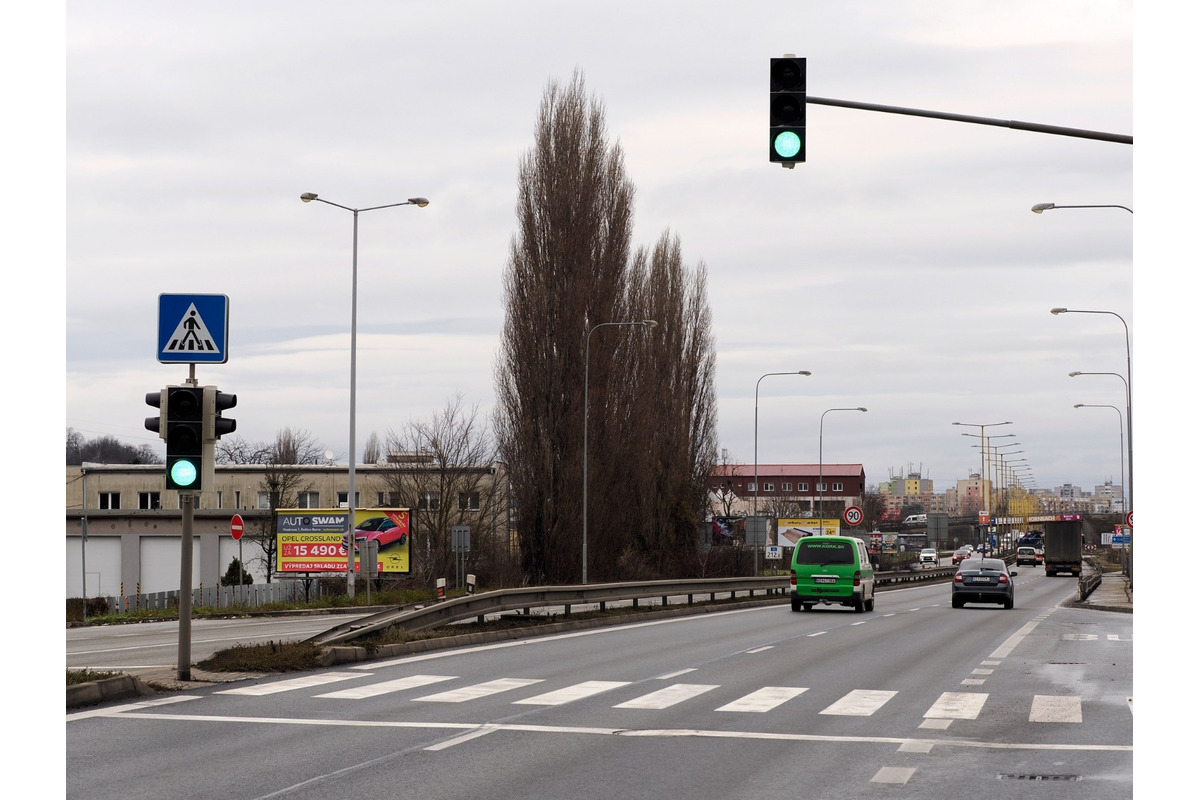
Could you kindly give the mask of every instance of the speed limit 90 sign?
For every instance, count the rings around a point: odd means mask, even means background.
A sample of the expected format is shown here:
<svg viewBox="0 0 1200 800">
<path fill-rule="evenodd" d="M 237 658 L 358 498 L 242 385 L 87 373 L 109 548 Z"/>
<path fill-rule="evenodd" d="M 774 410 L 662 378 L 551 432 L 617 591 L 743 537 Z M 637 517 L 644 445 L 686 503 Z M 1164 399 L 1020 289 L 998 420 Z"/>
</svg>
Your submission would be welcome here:
<svg viewBox="0 0 1200 800">
<path fill-rule="evenodd" d="M 857 526 L 863 521 L 863 514 L 862 509 L 856 506 L 850 506 L 843 512 L 843 521 L 850 526 Z"/>
</svg>

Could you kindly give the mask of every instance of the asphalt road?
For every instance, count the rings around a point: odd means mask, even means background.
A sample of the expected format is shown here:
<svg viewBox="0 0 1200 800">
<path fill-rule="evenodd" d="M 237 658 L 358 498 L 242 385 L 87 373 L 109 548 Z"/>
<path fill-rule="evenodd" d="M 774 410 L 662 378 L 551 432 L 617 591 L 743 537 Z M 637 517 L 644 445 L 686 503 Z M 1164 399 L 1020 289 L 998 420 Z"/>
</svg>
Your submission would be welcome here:
<svg viewBox="0 0 1200 800">
<path fill-rule="evenodd" d="M 1032 789 L 1048 797 L 1099 800 L 1132 796 L 1132 616 L 1058 606 L 1074 591 L 1075 582 L 1028 571 L 1017 577 L 1017 607 L 979 606 L 951 610 L 945 583 L 881 593 L 873 614 L 832 608 L 794 614 L 786 604 L 494 644 L 230 684 L 67 714 L 67 797 L 85 798 L 294 798 L 428 796 L 443 798 L 761 798 L 962 797 L 978 790 L 990 798 L 1028 798 Z"/>
</svg>

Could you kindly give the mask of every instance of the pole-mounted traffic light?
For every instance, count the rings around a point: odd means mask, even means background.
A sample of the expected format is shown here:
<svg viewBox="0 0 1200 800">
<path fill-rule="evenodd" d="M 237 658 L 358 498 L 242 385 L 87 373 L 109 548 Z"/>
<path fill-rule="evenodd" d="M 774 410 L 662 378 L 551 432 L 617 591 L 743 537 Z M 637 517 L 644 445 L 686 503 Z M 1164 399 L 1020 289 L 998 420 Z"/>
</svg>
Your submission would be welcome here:
<svg viewBox="0 0 1200 800">
<path fill-rule="evenodd" d="M 170 386 L 165 389 L 166 399 L 166 488 L 176 490 L 197 492 L 203 489 L 204 425 L 203 388 L 193 386 Z"/>
<path fill-rule="evenodd" d="M 770 141 L 769 160 L 789 168 L 806 161 L 806 58 L 785 57 L 770 59 L 770 112 L 769 119 Z"/>
<path fill-rule="evenodd" d="M 203 391 L 203 459 L 204 481 L 207 486 L 214 486 L 215 445 L 222 435 L 234 432 L 236 428 L 236 420 L 222 417 L 222 412 L 237 405 L 236 395 L 221 392 L 214 386 L 204 386 Z"/>
<path fill-rule="evenodd" d="M 158 416 L 147 417 L 144 424 L 146 429 L 159 434 L 160 438 L 165 441 L 167 428 L 166 421 L 166 414 L 168 406 L 166 389 L 156 391 L 146 394 L 145 398 L 147 405 L 160 409 Z"/>
</svg>

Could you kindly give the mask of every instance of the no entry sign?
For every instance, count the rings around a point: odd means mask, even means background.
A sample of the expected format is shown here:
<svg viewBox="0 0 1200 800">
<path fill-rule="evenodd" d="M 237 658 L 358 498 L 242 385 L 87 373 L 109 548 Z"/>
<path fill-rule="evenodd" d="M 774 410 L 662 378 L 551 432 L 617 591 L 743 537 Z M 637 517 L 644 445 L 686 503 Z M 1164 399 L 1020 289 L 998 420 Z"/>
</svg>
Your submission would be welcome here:
<svg viewBox="0 0 1200 800">
<path fill-rule="evenodd" d="M 234 540 L 237 541 L 242 537 L 244 528 L 243 518 L 239 514 L 235 514 L 231 519 L 230 528 L 230 532 Z"/>
</svg>

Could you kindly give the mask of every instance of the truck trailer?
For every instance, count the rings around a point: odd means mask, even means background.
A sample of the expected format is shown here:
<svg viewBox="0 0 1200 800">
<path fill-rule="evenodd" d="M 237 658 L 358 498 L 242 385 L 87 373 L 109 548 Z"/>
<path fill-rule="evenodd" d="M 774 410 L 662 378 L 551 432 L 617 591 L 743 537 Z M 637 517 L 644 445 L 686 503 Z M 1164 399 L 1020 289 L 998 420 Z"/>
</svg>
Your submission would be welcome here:
<svg viewBox="0 0 1200 800">
<path fill-rule="evenodd" d="M 1060 572 L 1069 572 L 1078 578 L 1082 570 L 1083 536 L 1083 524 L 1081 518 L 1048 521 L 1043 524 L 1045 534 L 1043 539 L 1044 567 L 1047 576 L 1053 576 Z"/>
</svg>

